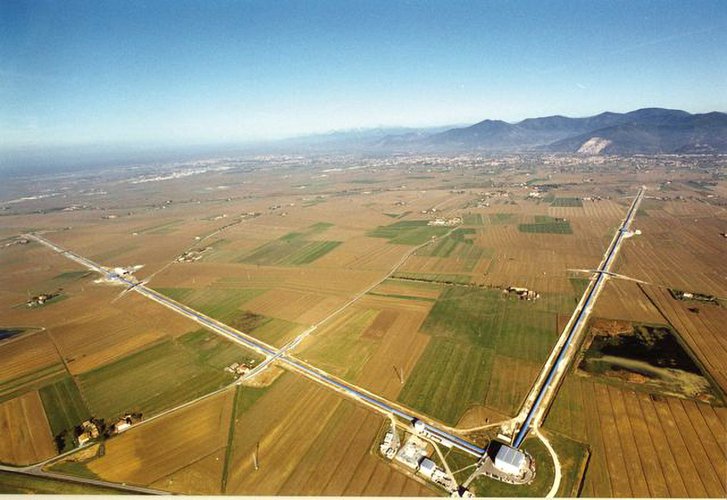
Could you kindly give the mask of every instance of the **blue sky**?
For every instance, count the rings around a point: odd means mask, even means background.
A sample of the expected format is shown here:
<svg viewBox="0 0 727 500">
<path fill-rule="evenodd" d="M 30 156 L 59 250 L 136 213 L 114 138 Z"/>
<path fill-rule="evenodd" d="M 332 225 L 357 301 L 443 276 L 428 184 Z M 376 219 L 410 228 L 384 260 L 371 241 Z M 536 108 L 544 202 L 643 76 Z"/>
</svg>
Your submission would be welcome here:
<svg viewBox="0 0 727 500">
<path fill-rule="evenodd" d="M 145 1 L 4 1 L 0 2 L 0 148 L 105 143 L 197 143 L 270 138 L 358 127 L 387 126 L 422 126 L 476 122 L 488 117 L 514 121 L 527 117 L 560 114 L 576 116 L 654 106 L 679 108 L 695 112 L 727 109 L 727 1 L 572 1 L 469 2 L 383 1 Z"/>
</svg>

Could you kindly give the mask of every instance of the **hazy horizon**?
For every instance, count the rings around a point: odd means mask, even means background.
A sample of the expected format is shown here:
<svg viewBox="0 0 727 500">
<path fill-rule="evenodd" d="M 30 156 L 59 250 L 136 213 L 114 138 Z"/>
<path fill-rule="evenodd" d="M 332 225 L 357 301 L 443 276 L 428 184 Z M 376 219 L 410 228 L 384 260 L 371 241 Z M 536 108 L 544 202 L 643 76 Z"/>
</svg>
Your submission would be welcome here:
<svg viewBox="0 0 727 500">
<path fill-rule="evenodd" d="M 424 127 L 477 122 L 486 118 L 516 121 L 527 117 L 553 115 L 582 116 L 647 107 L 679 108 L 698 113 L 727 108 L 727 68 L 722 49 L 727 43 L 727 10 L 722 2 L 500 2 L 195 2 L 18 2 L 4 2 L 0 8 L 0 93 L 3 103 L 0 124 L 3 150 L 98 144 L 173 144 L 256 141 L 350 129 L 380 127 Z"/>
</svg>

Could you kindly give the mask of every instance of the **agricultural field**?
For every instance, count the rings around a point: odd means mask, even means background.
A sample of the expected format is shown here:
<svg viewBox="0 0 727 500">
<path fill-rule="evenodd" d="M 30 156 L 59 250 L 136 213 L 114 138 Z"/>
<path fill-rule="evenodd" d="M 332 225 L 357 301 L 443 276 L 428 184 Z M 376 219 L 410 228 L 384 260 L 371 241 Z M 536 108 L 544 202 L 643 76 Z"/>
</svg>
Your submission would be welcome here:
<svg viewBox="0 0 727 500">
<path fill-rule="evenodd" d="M 418 276 L 430 274 L 441 275 L 476 275 L 485 270 L 489 265 L 494 253 L 492 249 L 481 246 L 476 230 L 472 228 L 459 228 L 433 241 L 429 244 L 417 250 L 399 270 L 398 275 L 405 276 Z M 461 279 L 466 276 L 460 276 L 453 279 Z"/>
<path fill-rule="evenodd" d="M 236 425 L 225 492 L 229 494 L 282 495 L 300 494 L 309 495 L 352 495 L 431 496 L 435 492 L 388 467 L 370 452 L 382 422 L 382 417 L 347 401 L 306 381 L 287 376 L 282 378 L 248 410 L 241 415 Z M 259 470 L 255 472 L 253 454 L 259 445 Z M 294 401 L 288 401 L 288 393 L 298 394 Z"/>
<path fill-rule="evenodd" d="M 291 232 L 279 238 L 256 249 L 249 254 L 241 258 L 240 262 L 249 264 L 262 265 L 295 266 L 309 264 L 330 252 L 340 245 L 340 241 L 313 240 L 313 238 L 329 229 L 333 224 L 327 223 L 317 223 L 302 232 Z"/>
<path fill-rule="evenodd" d="M 0 463 L 23 465 L 34 463 L 49 458 L 54 455 L 56 451 L 54 443 L 38 392 L 34 391 L 6 401 L 0 404 Z"/>
<path fill-rule="evenodd" d="M 62 453 L 71 449 L 75 446 L 72 437 L 72 432 L 75 427 L 92 416 L 86 405 L 74 380 L 70 377 L 65 377 L 57 382 L 43 387 L 39 392 L 58 451 Z"/>
<path fill-rule="evenodd" d="M 727 451 L 725 447 L 725 408 L 679 398 L 657 396 L 601 383 L 571 375 L 566 382 L 565 390 L 560 393 L 546 421 L 546 428 L 554 430 L 581 442 L 588 444 L 591 454 L 582 491 L 583 496 L 617 497 L 684 496 L 722 497 L 725 493 L 724 477 L 727 472 Z"/>
<path fill-rule="evenodd" d="M 557 314 L 567 310 L 568 299 L 555 296 L 532 302 L 520 300 L 499 290 L 467 287 L 449 287 L 444 289 L 420 330 L 431 337 L 424 353 L 403 388 L 398 401 L 450 424 L 455 424 L 471 405 L 486 405 L 497 411 L 507 414 L 514 414 L 528 391 L 534 375 L 545 360 L 557 336 L 556 325 Z"/>
<path fill-rule="evenodd" d="M 65 197 L 10 204 L 0 225 L 0 266 L 7 277 L 0 285 L 0 462 L 26 464 L 52 459 L 47 469 L 72 476 L 143 486 L 173 493 L 214 495 L 437 496 L 444 491 L 381 458 L 377 447 L 389 424 L 387 417 L 276 362 L 259 376 L 234 386 L 235 375 L 224 369 L 234 363 L 259 364 L 262 357 L 141 296 L 99 280 L 95 273 L 35 242 L 16 243 L 17 236 L 31 230 L 103 266 L 142 266 L 133 275 L 155 290 L 278 349 L 308 332 L 286 353 L 436 425 L 454 429 L 483 446 L 518 411 L 626 211 L 638 184 L 650 187 L 633 227 L 642 232 L 624 241 L 614 271 L 632 279 L 609 278 L 591 316 L 631 328 L 621 331 L 599 328 L 583 345 L 540 429 L 556 450 L 562 473 L 559 496 L 724 496 L 727 459 L 724 395 L 727 388 L 726 290 L 724 279 L 724 214 L 716 207 L 727 195 L 723 179 L 712 186 L 704 170 L 588 164 L 585 171 L 522 159 L 474 158 L 407 160 L 406 166 L 362 158 L 298 164 L 299 159 L 255 160 L 201 176 L 127 184 L 122 196 L 110 180 L 103 195 L 78 194 L 70 186 Z M 471 486 L 478 495 L 541 496 L 550 490 L 554 476 L 553 461 L 540 440 L 531 434 L 523 447 L 536 458 L 537 480 L 525 488 L 479 477 Z M 77 445 L 72 428 L 92 416 L 112 422 L 129 411 L 144 414 L 130 429 L 52 461 L 54 456 Z M 48 491 L 43 480 L 0 476 L 0 491 Z M 29 296 L 53 292 L 60 297 L 36 308 L 25 306 Z M 669 289 L 717 297 L 713 302 L 676 298 Z M 453 465 L 464 467 L 472 461 L 445 450 Z M 532 290 L 537 299 L 520 299 L 509 287 Z M 428 225 L 437 218 L 461 220 L 450 227 Z M 190 250 L 201 259 L 178 259 Z M 529 196 L 536 185 L 543 196 Z M 456 473 L 463 480 L 472 469 Z"/>
<path fill-rule="evenodd" d="M 582 207 L 583 205 L 582 201 L 578 198 L 570 197 L 555 197 L 551 203 L 551 207 Z"/>
<path fill-rule="evenodd" d="M 427 220 L 409 220 L 396 222 L 385 226 L 380 226 L 369 232 L 369 236 L 388 240 L 391 244 L 408 245 L 416 246 L 425 243 L 435 236 L 440 236 L 446 234 L 449 230 L 449 228 L 429 226 Z"/>
<path fill-rule="evenodd" d="M 572 234 L 573 232 L 569 222 L 562 218 L 556 218 L 548 216 L 539 216 L 535 215 L 533 223 L 527 223 L 519 224 L 518 227 L 519 231 L 526 233 L 541 233 L 564 234 Z"/>
<path fill-rule="evenodd" d="M 65 462 L 76 462 L 94 476 L 108 481 L 146 486 L 156 483 L 156 487 L 184 493 L 195 491 L 207 494 L 218 494 L 227 437 L 227 429 L 232 409 L 233 393 L 229 390 L 183 409 L 176 414 L 132 428 L 117 438 L 105 442 L 103 456 L 83 454 L 77 456 L 71 455 Z M 194 469 L 205 472 L 203 481 L 195 485 Z M 203 460 L 211 455 L 215 464 L 212 468 Z"/>
<path fill-rule="evenodd" d="M 0 401 L 5 401 L 23 393 L 28 390 L 37 389 L 45 383 L 57 379 L 65 374 L 64 367 L 55 347 L 45 331 L 28 336 L 15 338 L 7 340 L 0 344 L 0 360 L 4 369 L 0 375 Z"/>
<path fill-rule="evenodd" d="M 79 385 L 88 403 L 89 409 L 95 417 L 113 420 L 128 412 L 140 412 L 145 415 L 152 415 L 211 392 L 233 381 L 232 375 L 222 371 L 228 360 L 244 361 L 255 357 L 249 351 L 217 336 L 213 336 L 207 332 L 194 332 L 178 339 L 166 340 L 100 368 L 82 374 L 79 378 Z"/>
<path fill-rule="evenodd" d="M 37 494 L 56 495 L 60 494 L 69 495 L 122 495 L 127 493 L 122 490 L 109 487 L 94 486 L 86 484 L 81 484 L 71 481 L 39 477 L 4 471 L 0 471 L 0 494 Z"/>
</svg>

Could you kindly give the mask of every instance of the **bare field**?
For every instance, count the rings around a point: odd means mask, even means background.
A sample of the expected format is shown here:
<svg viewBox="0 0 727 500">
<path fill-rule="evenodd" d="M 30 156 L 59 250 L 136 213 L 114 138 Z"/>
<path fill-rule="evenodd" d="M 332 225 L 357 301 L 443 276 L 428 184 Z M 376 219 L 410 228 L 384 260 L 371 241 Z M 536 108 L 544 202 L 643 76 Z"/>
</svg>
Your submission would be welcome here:
<svg viewBox="0 0 727 500">
<path fill-rule="evenodd" d="M 67 361 L 70 371 L 74 374 L 84 373 L 126 356 L 168 336 L 178 336 L 196 328 L 195 323 L 172 312 L 163 307 L 135 294 L 128 294 L 118 301 L 111 304 L 116 295 L 109 295 L 105 290 L 93 297 L 90 293 L 88 303 L 96 303 L 97 307 L 85 308 L 72 315 L 67 322 L 49 330 Z M 141 317 L 146 318 L 142 323 L 137 320 Z"/>
<path fill-rule="evenodd" d="M 287 374 L 249 410 L 240 416 L 236 424 L 226 494 L 261 495 L 400 495 L 405 494 L 426 495 L 432 492 L 388 467 L 370 452 L 383 419 L 369 410 L 355 405 L 303 379 Z M 259 458 L 260 470 L 254 471 L 253 454 L 258 442 L 260 451 Z M 293 402 L 288 398 L 291 393 L 297 394 Z"/>
<path fill-rule="evenodd" d="M 163 484 L 179 474 L 178 479 L 182 484 L 179 488 L 184 489 L 184 478 L 188 475 L 194 476 L 195 469 L 192 465 L 222 449 L 226 446 L 228 424 L 232 409 L 233 391 L 228 391 L 149 423 L 129 430 L 117 437 L 106 442 L 106 455 L 85 462 L 86 468 L 104 480 L 147 486 L 153 483 Z M 201 486 L 210 489 L 210 493 L 217 493 L 206 480 Z M 206 463 L 198 469 L 213 472 L 217 467 L 205 467 Z"/>
<path fill-rule="evenodd" d="M 723 391 L 727 393 L 727 336 L 724 331 L 727 323 L 727 308 L 713 304 L 697 305 L 699 313 L 689 311 L 690 307 L 695 307 L 694 303 L 675 300 L 665 288 L 643 287 L 645 294 L 663 316 L 666 321 L 675 327 L 680 336 L 692 350 L 721 387 Z"/>
<path fill-rule="evenodd" d="M 220 477 L 222 476 L 225 456 L 225 449 L 221 448 L 202 458 L 150 484 L 151 488 L 162 490 L 184 495 L 219 495 L 221 491 Z"/>
<path fill-rule="evenodd" d="M 23 465 L 36 463 L 56 455 L 56 448 L 44 410 L 43 406 L 37 391 L 26 393 L 22 396 L 0 403 L 0 462 L 18 465 Z"/>
<path fill-rule="evenodd" d="M 618 268 L 622 273 L 656 285 L 720 296 L 727 295 L 727 285 L 722 271 L 724 268 L 724 238 L 720 236 L 727 218 L 704 213 L 704 209 L 695 203 L 676 204 L 680 210 L 687 212 L 677 216 L 671 214 L 667 211 L 672 204 L 662 203 L 663 209 L 650 211 L 649 217 L 637 217 L 637 227 L 642 231 L 641 235 L 631 239 L 625 247 Z"/>
<path fill-rule="evenodd" d="M 22 391 L 25 386 L 38 383 L 45 379 L 57 377 L 65 373 L 61 360 L 51 340 L 46 332 L 40 332 L 31 335 L 8 340 L 0 343 L 0 364 L 3 368 L 0 380 L 0 398 L 4 398 L 11 394 Z"/>
<path fill-rule="evenodd" d="M 726 429 L 724 418 L 724 408 L 715 408 L 702 403 L 674 398 L 654 398 L 644 393 L 625 390 L 570 376 L 567 391 L 559 395 L 546 423 L 546 428 L 552 428 L 591 445 L 591 455 L 583 491 L 584 496 L 648 497 L 686 496 L 725 497 L 725 485 L 723 480 L 727 473 Z"/>
</svg>

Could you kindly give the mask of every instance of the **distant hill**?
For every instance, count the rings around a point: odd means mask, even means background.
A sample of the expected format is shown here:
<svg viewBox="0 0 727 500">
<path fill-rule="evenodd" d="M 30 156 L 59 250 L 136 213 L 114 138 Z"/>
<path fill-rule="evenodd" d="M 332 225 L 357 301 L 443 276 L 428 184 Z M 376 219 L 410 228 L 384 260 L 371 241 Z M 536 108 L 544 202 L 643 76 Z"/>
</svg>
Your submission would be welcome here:
<svg viewBox="0 0 727 500">
<path fill-rule="evenodd" d="M 555 152 L 575 152 L 613 154 L 653 153 L 727 153 L 727 114 L 715 112 L 714 113 L 679 116 L 675 116 L 669 120 L 653 119 L 655 120 L 633 121 L 591 131 L 550 144 L 543 149 Z"/>
<path fill-rule="evenodd" d="M 556 116 L 526 119 L 513 124 L 498 120 L 485 120 L 473 125 L 431 134 L 407 134 L 388 136 L 378 140 L 377 145 L 383 148 L 397 148 L 431 150 L 538 151 L 596 154 L 670 153 L 727 152 L 727 114 L 718 112 L 703 114 L 691 114 L 685 111 L 656 108 L 647 108 L 625 113 L 606 112 L 591 117 L 575 118 Z"/>
</svg>

